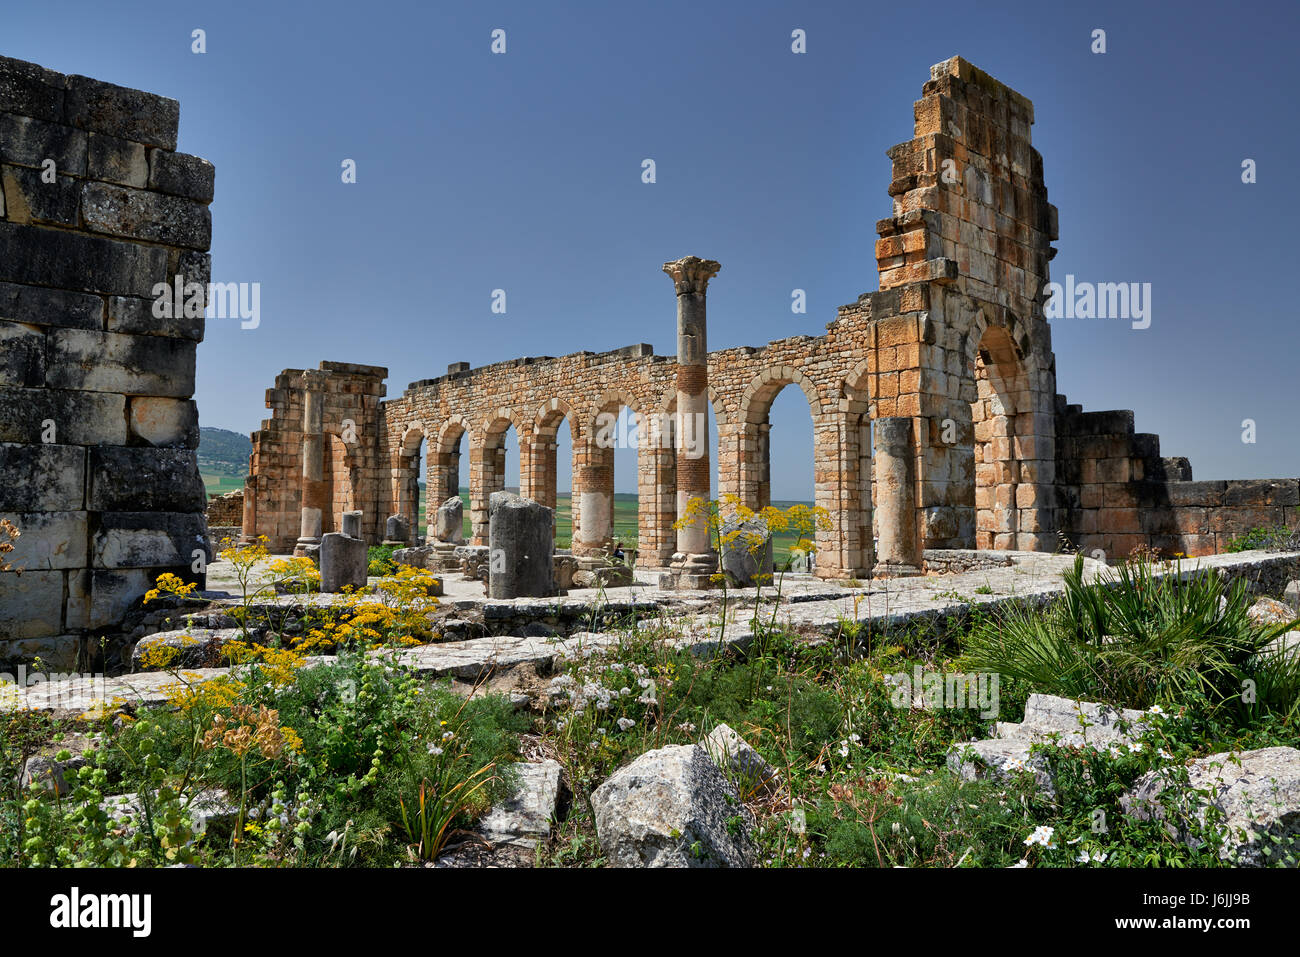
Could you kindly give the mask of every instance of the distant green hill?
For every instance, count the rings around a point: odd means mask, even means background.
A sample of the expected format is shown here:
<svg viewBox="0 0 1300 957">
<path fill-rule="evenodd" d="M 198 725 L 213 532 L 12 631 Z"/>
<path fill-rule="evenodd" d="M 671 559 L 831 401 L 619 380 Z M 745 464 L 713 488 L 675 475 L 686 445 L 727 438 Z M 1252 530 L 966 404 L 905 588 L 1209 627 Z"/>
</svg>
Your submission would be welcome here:
<svg viewBox="0 0 1300 957">
<path fill-rule="evenodd" d="M 251 441 L 247 435 L 219 428 L 201 427 L 197 455 L 200 472 L 206 475 L 242 478 L 247 474 L 248 462 L 251 451 Z"/>
</svg>

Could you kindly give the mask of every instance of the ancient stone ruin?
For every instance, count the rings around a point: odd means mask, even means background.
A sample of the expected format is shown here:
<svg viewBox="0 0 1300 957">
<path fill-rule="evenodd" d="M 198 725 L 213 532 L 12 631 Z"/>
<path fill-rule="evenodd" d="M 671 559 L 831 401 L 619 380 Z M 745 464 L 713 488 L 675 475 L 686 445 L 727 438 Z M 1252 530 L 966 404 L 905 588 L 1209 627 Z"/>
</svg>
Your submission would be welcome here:
<svg viewBox="0 0 1300 957">
<path fill-rule="evenodd" d="M 193 396 L 196 346 L 204 334 L 203 304 L 208 284 L 214 169 L 206 160 L 176 152 L 179 106 L 174 100 L 0 57 L 0 443 L 0 516 L 14 522 L 21 534 L 7 558 L 21 572 L 0 572 L 0 660 L 40 658 L 51 667 L 72 666 L 83 638 L 115 624 L 164 571 L 201 583 L 207 548 L 203 487 L 195 459 L 199 427 Z M 158 289 L 177 289 L 192 301 L 188 310 Z"/>
<path fill-rule="evenodd" d="M 1047 200 L 1042 158 L 1030 143 L 1031 102 L 959 57 L 934 66 L 914 108 L 915 136 L 893 148 L 892 215 L 877 223 L 878 289 L 841 308 L 825 333 L 707 352 L 704 300 L 719 263 L 690 256 L 662 266 L 673 282 L 678 314 L 678 356 L 656 356 L 647 344 L 604 353 L 514 359 L 475 369 L 455 362 L 444 376 L 412 383 L 399 398 L 383 401 L 385 369 L 340 363 L 283 372 L 266 398 L 273 415 L 256 434 L 243 516 L 245 536 L 266 535 L 276 551 L 314 540 L 345 507 L 365 510 L 367 539 L 377 542 L 383 515 L 405 514 L 416 537 L 418 454 L 425 448 L 430 504 L 458 495 L 460 455 L 469 454 L 472 544 L 487 545 L 489 497 L 505 485 L 504 434 L 512 425 L 520 439 L 521 495 L 552 508 L 556 499 L 556 433 L 566 418 L 573 432 L 573 554 L 606 554 L 612 545 L 613 449 L 607 424 L 624 407 L 640 421 L 638 488 L 639 566 L 675 569 L 697 584 L 716 564 L 699 526 L 673 529 L 689 498 L 708 495 L 712 450 L 700 447 L 706 401 L 717 417 L 719 490 L 757 508 L 770 503 L 768 412 L 778 391 L 793 384 L 807 397 L 815 431 L 815 504 L 828 510 L 833 527 L 818 532 L 816 574 L 827 579 L 909 574 L 945 564 L 944 549 L 1055 551 L 1061 535 L 1090 554 L 1122 558 L 1141 546 L 1194 555 L 1212 554 L 1252 527 L 1300 524 L 1300 479 L 1194 482 L 1187 459 L 1163 457 L 1157 436 L 1137 432 L 1131 411 L 1085 412 L 1058 392 L 1045 304 L 1058 212 Z"/>
<path fill-rule="evenodd" d="M 453 562 L 487 580 L 491 495 L 505 489 L 505 434 L 512 426 L 521 440 L 521 496 L 552 510 L 557 500 L 557 431 L 567 419 L 572 433 L 573 556 L 554 557 L 552 588 L 587 579 L 613 545 L 613 418 L 624 408 L 638 417 L 638 566 L 663 570 L 677 587 L 706 584 L 719 561 L 700 522 L 675 527 L 691 499 L 707 496 L 715 460 L 720 492 L 757 509 L 769 503 L 769 408 L 780 389 L 794 385 L 808 400 L 815 436 L 815 501 L 831 518 L 817 533 L 816 575 L 824 580 L 902 576 L 954 567 L 953 549 L 1052 552 L 1062 536 L 1094 556 L 1124 557 L 1139 546 L 1204 556 L 1256 526 L 1300 525 L 1300 479 L 1193 482 L 1187 460 L 1162 457 L 1157 436 L 1136 432 L 1132 412 L 1084 412 L 1059 394 L 1045 305 L 1058 216 L 1047 198 L 1042 159 L 1030 144 L 1031 102 L 958 57 L 935 66 L 915 106 L 915 138 L 890 150 L 892 214 L 877 224 L 879 288 L 840 308 L 823 335 L 707 350 L 707 290 L 726 271 L 716 261 L 689 256 L 664 263 L 677 310 L 678 355 L 658 356 L 644 343 L 611 352 L 507 360 L 474 370 L 461 362 L 387 400 L 384 367 L 333 362 L 283 372 L 266 395 L 270 416 L 255 433 L 245 492 L 218 505 L 212 524 L 266 541 L 273 552 L 311 555 L 357 511 L 361 542 L 425 539 L 443 569 Z M 211 542 L 196 464 L 197 414 L 191 398 L 208 281 L 213 167 L 177 150 L 178 105 L 172 100 L 0 57 L 0 464 L 0 514 L 23 532 L 8 560 L 24 573 L 0 572 L 0 658 L 70 662 L 85 639 L 111 630 L 163 571 L 202 584 Z M 469 454 L 471 535 L 462 547 L 455 509 L 461 454 Z M 417 528 L 421 450 L 428 468 L 428 523 Z M 705 440 L 709 408 L 719 428 L 716 451 Z"/>
</svg>

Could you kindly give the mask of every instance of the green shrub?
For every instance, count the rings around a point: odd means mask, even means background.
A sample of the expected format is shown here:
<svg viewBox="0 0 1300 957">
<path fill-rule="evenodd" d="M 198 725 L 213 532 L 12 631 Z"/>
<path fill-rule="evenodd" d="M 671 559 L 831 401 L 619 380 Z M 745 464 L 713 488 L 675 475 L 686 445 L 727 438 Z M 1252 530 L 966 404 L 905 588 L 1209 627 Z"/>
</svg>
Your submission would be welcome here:
<svg viewBox="0 0 1300 957">
<path fill-rule="evenodd" d="M 397 563 L 393 558 L 394 546 L 384 545 L 370 546 L 368 550 L 369 576 L 383 576 L 393 574 L 397 569 Z"/>
<path fill-rule="evenodd" d="M 1267 644 L 1297 624 L 1258 627 L 1246 616 L 1250 601 L 1244 578 L 1227 587 L 1213 571 L 1205 571 L 1181 577 L 1169 568 L 1161 577 L 1149 561 L 1119 565 L 1094 584 L 1084 585 L 1082 557 L 1065 576 L 1065 593 L 1045 609 L 1014 606 L 994 621 L 977 626 L 967 640 L 963 662 L 968 669 L 994 671 L 1026 681 L 1033 690 L 1134 708 L 1160 703 L 1177 707 L 1196 695 L 1211 709 L 1246 723 L 1264 713 L 1291 711 L 1300 685 L 1300 663 L 1279 654 L 1261 653 Z"/>
</svg>

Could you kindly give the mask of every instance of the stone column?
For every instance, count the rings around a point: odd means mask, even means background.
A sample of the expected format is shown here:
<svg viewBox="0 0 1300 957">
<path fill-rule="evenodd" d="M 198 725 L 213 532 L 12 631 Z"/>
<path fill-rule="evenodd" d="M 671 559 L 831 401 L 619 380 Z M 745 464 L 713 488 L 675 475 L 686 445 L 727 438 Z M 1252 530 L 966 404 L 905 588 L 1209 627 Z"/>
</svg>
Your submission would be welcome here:
<svg viewBox="0 0 1300 957">
<path fill-rule="evenodd" d="M 706 321 L 706 294 L 708 281 L 721 269 L 718 262 L 691 256 L 664 264 L 663 269 L 673 280 L 676 292 L 678 336 L 677 350 L 676 494 L 678 519 L 683 518 L 691 498 L 710 499 L 710 458 L 707 439 L 708 385 Z M 685 557 L 684 561 L 704 572 L 716 568 L 716 557 L 712 552 L 707 518 L 702 517 L 677 531 L 677 551 Z"/>
<path fill-rule="evenodd" d="M 873 573 L 874 577 L 899 577 L 920 574 L 921 557 L 917 546 L 914 465 L 913 420 L 907 417 L 878 418 L 875 423 L 875 466 L 877 500 L 875 504 L 875 516 L 878 528 L 878 544 L 877 561 Z"/>
<path fill-rule="evenodd" d="M 257 531 L 257 476 L 251 474 L 245 478 L 244 489 L 243 512 L 241 526 L 240 545 L 251 544 L 256 541 Z"/>
<path fill-rule="evenodd" d="M 294 550 L 294 555 L 303 556 L 320 545 L 322 532 L 323 512 L 330 504 L 326 500 L 327 484 L 324 480 L 323 467 L 324 438 L 323 431 L 323 397 L 324 375 L 310 369 L 304 375 L 301 524 L 299 537 Z"/>
</svg>

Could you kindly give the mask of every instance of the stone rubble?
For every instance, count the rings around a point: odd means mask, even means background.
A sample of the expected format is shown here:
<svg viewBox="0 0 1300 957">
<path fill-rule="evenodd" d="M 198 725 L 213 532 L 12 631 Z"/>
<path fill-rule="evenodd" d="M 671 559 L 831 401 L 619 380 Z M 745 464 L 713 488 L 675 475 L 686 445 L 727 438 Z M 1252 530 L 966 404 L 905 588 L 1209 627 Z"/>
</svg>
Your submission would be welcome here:
<svg viewBox="0 0 1300 957">
<path fill-rule="evenodd" d="M 610 864 L 617 867 L 685 867 L 689 868 L 756 867 L 758 855 L 750 836 L 753 816 L 704 748 L 697 745 L 674 745 L 646 752 L 613 774 L 592 793 L 591 799 L 598 838 Z"/>
<path fill-rule="evenodd" d="M 1208 808 L 1214 808 L 1221 817 L 1214 826 L 1223 843 L 1218 856 L 1238 866 L 1261 866 L 1287 861 L 1291 867 L 1300 866 L 1300 750 L 1288 747 L 1272 747 L 1250 751 L 1214 754 L 1194 760 L 1187 765 L 1187 785 L 1174 784 L 1173 772 L 1163 768 L 1146 773 L 1120 801 L 1128 814 L 1140 819 L 1165 819 L 1167 812 L 1161 800 L 1169 786 L 1177 787 L 1180 808 L 1169 822 L 1170 832 L 1182 836 L 1190 846 L 1198 846 L 1201 839 L 1194 832 L 1205 827 Z"/>
</svg>

